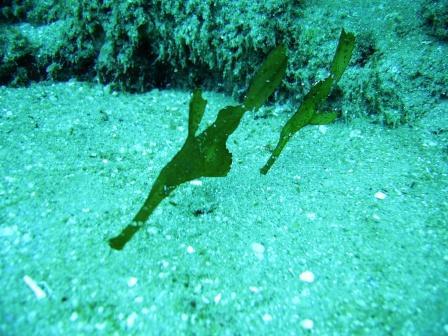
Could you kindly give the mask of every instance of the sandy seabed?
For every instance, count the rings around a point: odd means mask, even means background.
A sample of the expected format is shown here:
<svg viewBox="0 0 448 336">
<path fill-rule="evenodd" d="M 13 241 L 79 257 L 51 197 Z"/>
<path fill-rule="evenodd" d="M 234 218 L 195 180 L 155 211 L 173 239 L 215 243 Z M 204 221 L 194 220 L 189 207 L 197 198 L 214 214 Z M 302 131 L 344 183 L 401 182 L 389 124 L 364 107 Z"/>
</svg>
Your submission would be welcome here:
<svg viewBox="0 0 448 336">
<path fill-rule="evenodd" d="M 234 159 L 230 174 L 224 178 L 206 178 L 194 184 L 185 184 L 161 204 L 142 231 L 120 252 L 111 250 L 106 241 L 128 223 L 145 198 L 158 172 L 181 147 L 186 135 L 190 92 L 157 90 L 137 95 L 110 93 L 105 87 L 76 82 L 57 84 L 38 84 L 21 89 L 0 88 L 0 256 L 1 273 L 0 300 L 0 333 L 4 335 L 193 335 L 210 334 L 233 335 L 300 335 L 309 332 L 318 335 L 441 335 L 448 332 L 448 229 L 448 197 L 447 136 L 448 122 L 440 108 L 413 125 L 390 129 L 357 119 L 349 123 L 339 121 L 325 127 L 306 127 L 294 137 L 266 177 L 258 174 L 289 115 L 273 106 L 268 118 L 256 118 L 248 112 L 228 144 Z M 219 109 L 233 102 L 221 94 L 205 92 L 209 104 L 204 124 L 210 123 Z"/>
</svg>

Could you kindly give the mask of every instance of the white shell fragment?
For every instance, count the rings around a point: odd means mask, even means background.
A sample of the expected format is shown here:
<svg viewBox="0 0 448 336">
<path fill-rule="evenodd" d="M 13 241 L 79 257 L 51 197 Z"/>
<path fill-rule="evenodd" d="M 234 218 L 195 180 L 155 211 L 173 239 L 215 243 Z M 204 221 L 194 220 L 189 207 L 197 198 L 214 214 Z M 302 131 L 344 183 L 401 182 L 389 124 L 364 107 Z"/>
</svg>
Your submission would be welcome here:
<svg viewBox="0 0 448 336">
<path fill-rule="evenodd" d="M 32 290 L 35 295 L 37 299 L 42 299 L 46 297 L 47 295 L 44 290 L 40 287 L 38 285 L 30 276 L 26 275 L 23 278 L 24 281 L 27 286 Z"/>
<path fill-rule="evenodd" d="M 188 183 L 190 183 L 190 185 L 197 186 L 202 186 L 203 184 L 204 183 L 200 180 L 192 180 Z"/>
</svg>

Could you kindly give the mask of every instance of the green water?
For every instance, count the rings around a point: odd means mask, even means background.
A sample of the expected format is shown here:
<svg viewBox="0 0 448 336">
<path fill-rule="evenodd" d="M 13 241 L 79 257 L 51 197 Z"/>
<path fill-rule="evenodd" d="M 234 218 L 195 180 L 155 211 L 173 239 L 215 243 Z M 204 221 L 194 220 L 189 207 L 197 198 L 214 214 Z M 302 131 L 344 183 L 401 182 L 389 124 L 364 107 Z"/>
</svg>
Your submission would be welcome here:
<svg viewBox="0 0 448 336">
<path fill-rule="evenodd" d="M 302 29 L 312 31 L 321 20 L 322 45 L 315 44 L 310 59 L 323 57 L 323 70 L 331 58 L 341 25 L 360 36 L 374 30 L 380 52 L 364 66 L 352 62 L 339 83 L 343 94 L 333 97 L 342 114 L 335 124 L 306 127 L 294 136 L 266 177 L 259 172 L 278 140 L 279 132 L 297 105 L 287 100 L 276 101 L 257 112 L 247 112 L 227 144 L 234 157 L 232 167 L 226 178 L 203 178 L 181 186 L 158 206 L 147 224 L 121 252 L 110 249 L 107 240 L 127 225 L 145 198 L 159 172 L 181 147 L 188 133 L 188 105 L 192 90 L 167 87 L 130 94 L 93 80 L 41 81 L 25 86 L 0 86 L 0 335 L 448 335 L 448 229 L 447 103 L 440 80 L 444 75 L 447 44 L 421 23 L 420 1 L 414 6 L 399 1 L 341 2 L 319 1 L 305 4 Z M 210 124 L 222 107 L 237 102 L 217 89 L 202 92 L 208 104 L 201 129 Z M 406 112 L 408 116 L 391 128 L 386 119 Z M 385 110 L 385 114 L 372 114 L 374 108 Z M 378 96 L 366 99 L 377 89 Z M 400 98 L 395 106 L 391 97 Z"/>
</svg>

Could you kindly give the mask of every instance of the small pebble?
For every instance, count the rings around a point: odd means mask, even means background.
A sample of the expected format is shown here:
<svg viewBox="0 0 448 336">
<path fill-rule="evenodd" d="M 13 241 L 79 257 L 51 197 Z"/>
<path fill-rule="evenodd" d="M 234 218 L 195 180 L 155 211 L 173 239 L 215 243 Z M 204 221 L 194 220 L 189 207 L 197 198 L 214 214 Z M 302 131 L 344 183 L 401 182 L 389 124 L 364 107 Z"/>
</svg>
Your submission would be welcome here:
<svg viewBox="0 0 448 336">
<path fill-rule="evenodd" d="M 373 220 L 377 222 L 378 222 L 382 219 L 381 218 L 378 214 L 373 214 L 372 217 Z"/>
<path fill-rule="evenodd" d="M 384 200 L 387 196 L 386 194 L 380 191 L 379 191 L 375 193 L 374 196 L 375 198 L 380 200 Z"/>
<path fill-rule="evenodd" d="M 75 321 L 78 319 L 78 314 L 75 312 L 73 312 L 70 316 L 70 321 L 74 322 Z"/>
<path fill-rule="evenodd" d="M 126 322 L 126 324 L 128 328 L 134 327 L 133 326 L 138 316 L 137 313 L 133 312 L 127 317 Z"/>
<path fill-rule="evenodd" d="M 187 253 L 192 254 L 196 251 L 195 250 L 192 246 L 188 246 L 187 249 Z"/>
<path fill-rule="evenodd" d="M 361 137 L 362 133 L 361 130 L 355 129 L 351 131 L 349 135 L 350 138 L 356 138 Z"/>
<path fill-rule="evenodd" d="M 252 248 L 255 253 L 264 253 L 265 249 L 265 248 L 262 244 L 258 243 L 252 243 Z"/>
<path fill-rule="evenodd" d="M 327 130 L 328 130 L 328 126 L 324 125 L 320 125 L 318 128 L 320 133 L 322 134 L 326 134 Z"/>
<path fill-rule="evenodd" d="M 249 288 L 249 292 L 250 291 L 253 293 L 258 293 L 260 290 L 260 288 L 254 286 L 250 286 Z"/>
<path fill-rule="evenodd" d="M 156 227 L 150 226 L 149 228 L 148 226 L 147 232 L 152 235 L 156 235 L 158 233 L 158 229 Z"/>
<path fill-rule="evenodd" d="M 309 319 L 305 319 L 301 321 L 301 325 L 303 329 L 310 330 L 314 327 L 314 323 L 313 320 Z"/>
<path fill-rule="evenodd" d="M 11 236 L 17 233 L 18 231 L 18 227 L 15 225 L 11 225 L 13 226 L 8 226 L 0 228 L 0 237 L 4 237 Z"/>
<path fill-rule="evenodd" d="M 131 277 L 129 278 L 127 283 L 129 287 L 133 287 L 137 284 L 138 280 L 136 277 Z"/>
<path fill-rule="evenodd" d="M 221 300 L 222 298 L 222 294 L 220 293 L 219 293 L 214 297 L 214 301 L 217 305 Z"/>
<path fill-rule="evenodd" d="M 264 256 L 265 248 L 262 244 L 256 242 L 251 244 L 252 251 L 253 251 L 255 255 L 259 260 L 263 260 Z"/>
<path fill-rule="evenodd" d="M 270 313 L 265 313 L 262 318 L 263 320 L 263 321 L 267 322 L 271 322 L 272 320 L 272 315 L 268 314 Z"/>
<path fill-rule="evenodd" d="M 100 322 L 95 324 L 95 328 L 99 331 L 104 330 L 106 327 L 106 322 Z"/>
<path fill-rule="evenodd" d="M 301 300 L 299 296 L 294 296 L 291 301 L 293 301 L 291 302 L 295 305 L 299 304 Z"/>
<path fill-rule="evenodd" d="M 310 271 L 304 271 L 299 275 L 299 279 L 304 282 L 310 283 L 314 282 L 315 278 L 313 273 Z"/>
</svg>

